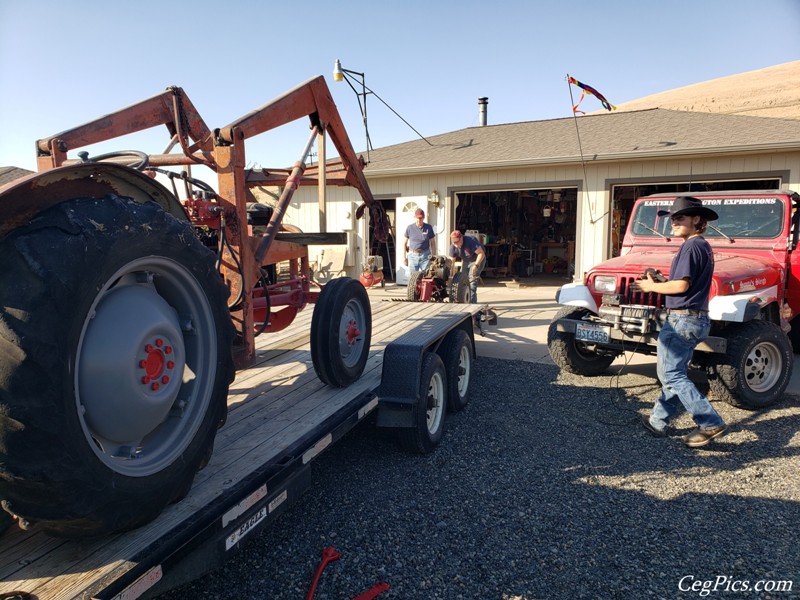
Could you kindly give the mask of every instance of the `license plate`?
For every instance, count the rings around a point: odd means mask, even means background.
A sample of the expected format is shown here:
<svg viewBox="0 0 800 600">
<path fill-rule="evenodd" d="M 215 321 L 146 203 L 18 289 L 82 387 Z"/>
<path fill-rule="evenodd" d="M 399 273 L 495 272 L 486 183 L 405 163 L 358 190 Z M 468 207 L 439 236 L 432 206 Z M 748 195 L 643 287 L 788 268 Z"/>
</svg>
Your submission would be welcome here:
<svg viewBox="0 0 800 600">
<path fill-rule="evenodd" d="M 610 327 L 586 323 L 576 323 L 576 329 L 575 336 L 576 340 L 597 343 L 608 343 L 610 338 Z"/>
</svg>

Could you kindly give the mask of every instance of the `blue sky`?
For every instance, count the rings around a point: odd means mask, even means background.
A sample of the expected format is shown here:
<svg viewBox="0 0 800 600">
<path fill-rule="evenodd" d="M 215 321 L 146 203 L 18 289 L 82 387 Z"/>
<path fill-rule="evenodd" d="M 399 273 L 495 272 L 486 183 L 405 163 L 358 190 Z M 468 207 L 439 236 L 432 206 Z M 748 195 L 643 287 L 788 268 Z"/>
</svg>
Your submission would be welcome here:
<svg viewBox="0 0 800 600">
<path fill-rule="evenodd" d="M 477 97 L 488 96 L 488 124 L 568 117 L 572 115 L 566 74 L 596 88 L 615 104 L 686 85 L 800 59 L 795 32 L 800 28 L 800 0 L 675 0 L 664 2 L 623 0 L 554 2 L 527 0 L 441 1 L 431 0 L 245 1 L 108 1 L 0 0 L 0 165 L 35 169 L 34 141 L 159 93 L 172 84 L 183 87 L 210 128 L 223 126 L 317 74 L 325 75 L 355 148 L 362 152 L 366 143 L 355 94 L 345 83 L 334 83 L 331 74 L 337 57 L 344 68 L 365 73 L 366 84 L 425 137 L 478 125 Z M 263 135 L 247 144 L 247 161 L 252 166 L 287 167 L 298 159 L 307 138 L 307 121 Z M 416 134 L 374 97 L 367 97 L 370 138 L 376 148 L 416 139 Z M 91 154 L 129 148 L 159 154 L 169 141 L 163 127 L 127 139 L 97 146 Z M 581 107 L 588 112 L 602 107 L 589 96 Z"/>
</svg>

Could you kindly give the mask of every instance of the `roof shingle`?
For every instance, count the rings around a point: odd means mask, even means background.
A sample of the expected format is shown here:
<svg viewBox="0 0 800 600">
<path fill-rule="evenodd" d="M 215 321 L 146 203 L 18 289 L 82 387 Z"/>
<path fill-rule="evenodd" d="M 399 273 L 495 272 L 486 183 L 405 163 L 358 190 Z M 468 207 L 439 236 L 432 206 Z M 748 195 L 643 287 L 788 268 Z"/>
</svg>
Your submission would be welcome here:
<svg viewBox="0 0 800 600">
<path fill-rule="evenodd" d="M 800 149 L 800 120 L 767 118 L 657 109 L 594 115 L 468 128 L 427 138 L 431 145 L 421 139 L 373 150 L 366 171 L 368 176 L 394 173 L 467 169 L 507 166 L 579 162 L 582 154 L 584 160 L 614 160 L 716 152 L 751 151 L 768 148 Z"/>
</svg>

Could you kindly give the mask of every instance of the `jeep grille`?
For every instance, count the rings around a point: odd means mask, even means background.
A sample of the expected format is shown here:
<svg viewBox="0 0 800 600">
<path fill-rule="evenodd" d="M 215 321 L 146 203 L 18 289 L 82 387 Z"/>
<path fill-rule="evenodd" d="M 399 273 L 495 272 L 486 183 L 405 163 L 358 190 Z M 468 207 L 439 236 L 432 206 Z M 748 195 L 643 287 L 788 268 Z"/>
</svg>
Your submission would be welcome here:
<svg viewBox="0 0 800 600">
<path fill-rule="evenodd" d="M 635 279 L 634 277 L 621 277 L 619 292 L 621 299 L 621 304 L 627 304 L 644 305 L 658 307 L 664 307 L 664 302 L 663 295 L 650 292 L 646 293 L 634 291 L 631 285 Z"/>
</svg>

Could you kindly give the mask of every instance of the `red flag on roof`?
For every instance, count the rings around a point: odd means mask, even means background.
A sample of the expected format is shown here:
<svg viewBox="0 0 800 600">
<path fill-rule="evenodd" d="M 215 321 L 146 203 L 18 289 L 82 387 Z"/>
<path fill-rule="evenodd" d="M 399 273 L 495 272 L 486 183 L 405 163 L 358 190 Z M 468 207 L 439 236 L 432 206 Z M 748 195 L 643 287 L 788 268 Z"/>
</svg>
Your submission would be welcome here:
<svg viewBox="0 0 800 600">
<path fill-rule="evenodd" d="M 568 83 L 577 86 L 582 89 L 582 93 L 578 103 L 573 106 L 573 113 L 578 113 L 585 114 L 585 112 L 578 110 L 578 107 L 584 99 L 586 93 L 593 95 L 598 98 L 598 99 L 606 110 L 616 110 L 616 107 L 608 102 L 604 96 L 591 86 L 582 83 L 570 76 L 568 76 Z"/>
</svg>

